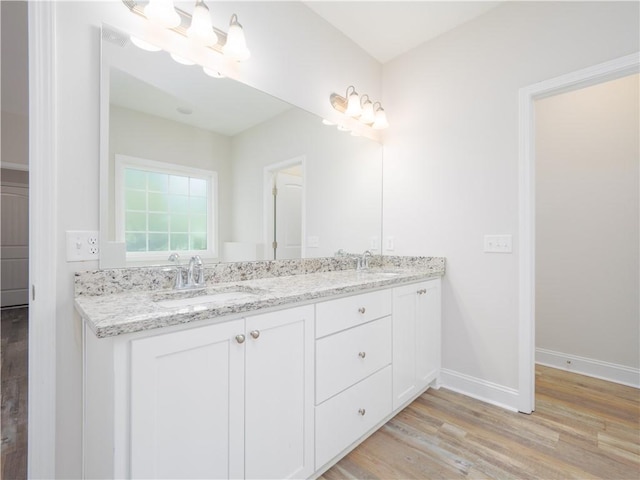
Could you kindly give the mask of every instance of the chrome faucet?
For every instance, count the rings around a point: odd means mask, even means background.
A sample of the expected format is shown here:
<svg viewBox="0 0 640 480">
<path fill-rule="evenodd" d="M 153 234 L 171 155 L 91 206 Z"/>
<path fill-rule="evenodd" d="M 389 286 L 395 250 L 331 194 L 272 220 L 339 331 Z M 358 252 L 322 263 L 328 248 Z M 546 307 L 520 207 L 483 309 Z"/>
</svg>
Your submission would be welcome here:
<svg viewBox="0 0 640 480">
<path fill-rule="evenodd" d="M 184 287 L 183 268 L 180 262 L 180 257 L 178 253 L 173 253 L 169 256 L 168 260 L 175 263 L 176 267 L 176 274 L 174 282 L 174 289 L 183 289 Z"/>
<path fill-rule="evenodd" d="M 187 288 L 199 288 L 204 287 L 204 272 L 203 263 L 201 259 L 197 254 L 190 259 L 188 270 L 187 281 Z"/>
<path fill-rule="evenodd" d="M 369 258 L 373 256 L 371 252 L 367 249 L 362 255 L 362 256 L 357 259 L 357 264 L 356 269 L 359 270 L 367 270 L 369 267 Z"/>
<path fill-rule="evenodd" d="M 204 269 L 202 260 L 198 255 L 191 257 L 187 271 L 187 278 L 185 284 L 184 273 L 184 269 L 180 262 L 180 257 L 177 253 L 173 253 L 169 256 L 168 260 L 175 263 L 176 274 L 173 288 L 177 290 L 194 289 L 204 288 L 205 284 L 204 279 Z"/>
</svg>

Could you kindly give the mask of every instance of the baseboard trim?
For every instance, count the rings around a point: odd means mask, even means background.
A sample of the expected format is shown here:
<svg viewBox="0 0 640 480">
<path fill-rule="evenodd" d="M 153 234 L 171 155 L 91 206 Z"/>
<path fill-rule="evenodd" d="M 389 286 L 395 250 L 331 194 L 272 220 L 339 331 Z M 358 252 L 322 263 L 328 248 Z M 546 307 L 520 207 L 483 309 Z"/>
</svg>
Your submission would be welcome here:
<svg viewBox="0 0 640 480">
<path fill-rule="evenodd" d="M 640 388 L 640 369 L 634 368 L 612 363 L 564 353 L 540 348 L 536 348 L 536 363 L 542 365 L 576 373 L 617 383 L 637 388 Z"/>
<path fill-rule="evenodd" d="M 491 404 L 513 411 L 518 411 L 518 407 L 519 395 L 518 390 L 464 374 L 447 369 L 441 369 L 440 386 L 448 389 Z"/>
</svg>

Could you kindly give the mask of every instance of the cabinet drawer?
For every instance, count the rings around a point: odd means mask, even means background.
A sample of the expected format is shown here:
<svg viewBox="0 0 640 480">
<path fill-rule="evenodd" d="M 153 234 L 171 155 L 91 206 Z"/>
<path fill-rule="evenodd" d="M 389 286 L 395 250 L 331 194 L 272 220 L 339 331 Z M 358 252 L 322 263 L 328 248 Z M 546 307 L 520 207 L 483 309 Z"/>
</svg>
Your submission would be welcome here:
<svg viewBox="0 0 640 480">
<path fill-rule="evenodd" d="M 320 303 L 316 304 L 316 339 L 348 328 L 350 328 L 390 314 L 392 310 L 392 291 L 390 289 L 357 295 Z"/>
<path fill-rule="evenodd" d="M 392 362 L 392 330 L 391 317 L 387 316 L 380 319 L 323 338 L 316 341 L 316 405 L 354 384 Z"/>
<path fill-rule="evenodd" d="M 345 391 L 316 407 L 316 468 L 318 469 L 383 420 L 392 410 L 392 375 L 390 365 Z"/>
</svg>

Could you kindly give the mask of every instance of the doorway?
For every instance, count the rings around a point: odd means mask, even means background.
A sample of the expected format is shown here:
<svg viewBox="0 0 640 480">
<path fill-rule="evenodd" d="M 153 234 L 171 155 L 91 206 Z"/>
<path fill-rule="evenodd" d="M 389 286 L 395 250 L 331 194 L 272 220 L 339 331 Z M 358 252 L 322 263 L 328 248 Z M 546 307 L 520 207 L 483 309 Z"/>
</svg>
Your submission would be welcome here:
<svg viewBox="0 0 640 480">
<path fill-rule="evenodd" d="M 546 97 L 638 73 L 640 69 L 640 56 L 636 53 L 522 88 L 519 92 L 519 233 L 520 246 L 518 258 L 519 268 L 519 306 L 518 310 L 519 338 L 518 368 L 519 384 L 518 410 L 524 413 L 531 413 L 535 407 L 535 277 L 535 129 L 534 100 Z"/>
<path fill-rule="evenodd" d="M 634 74 L 541 99 L 535 101 L 536 227 L 536 363 L 614 382 L 637 387 L 640 349 L 638 343 L 640 338 L 638 300 L 640 290 L 639 251 L 639 131 L 638 115 L 640 75 Z"/>
<path fill-rule="evenodd" d="M 274 260 L 304 258 L 304 199 L 305 195 L 304 168 L 304 157 L 299 157 L 294 159 L 265 167 L 264 180 L 265 190 L 264 201 L 264 218 L 265 258 Z"/>
</svg>

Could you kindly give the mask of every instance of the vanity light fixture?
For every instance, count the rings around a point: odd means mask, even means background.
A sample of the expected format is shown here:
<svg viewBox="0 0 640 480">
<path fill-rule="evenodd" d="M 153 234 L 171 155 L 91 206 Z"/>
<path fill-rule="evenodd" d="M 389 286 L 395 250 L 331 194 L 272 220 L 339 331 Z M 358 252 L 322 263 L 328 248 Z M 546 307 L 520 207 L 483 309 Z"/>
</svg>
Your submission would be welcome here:
<svg viewBox="0 0 640 480">
<path fill-rule="evenodd" d="M 356 119 L 361 123 L 375 129 L 386 129 L 389 125 L 386 114 L 380 102 L 373 103 L 367 94 L 360 96 L 356 91 L 354 86 L 348 86 L 345 97 L 335 93 L 330 94 L 330 102 L 334 109 L 344 114 L 349 117 Z"/>
<path fill-rule="evenodd" d="M 131 12 L 148 20 L 160 28 L 169 29 L 189 39 L 194 47 L 204 47 L 212 49 L 227 58 L 237 61 L 242 61 L 250 58 L 250 53 L 247 47 L 243 29 L 235 13 L 231 17 L 228 34 L 212 25 L 209 10 L 203 0 L 196 0 L 193 16 L 175 7 L 172 0 L 150 0 L 146 6 L 142 7 L 137 0 L 121 0 Z M 141 48 L 140 43 L 133 42 Z"/>
</svg>

